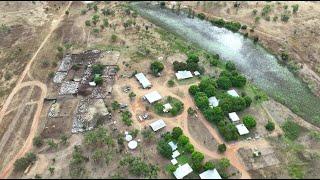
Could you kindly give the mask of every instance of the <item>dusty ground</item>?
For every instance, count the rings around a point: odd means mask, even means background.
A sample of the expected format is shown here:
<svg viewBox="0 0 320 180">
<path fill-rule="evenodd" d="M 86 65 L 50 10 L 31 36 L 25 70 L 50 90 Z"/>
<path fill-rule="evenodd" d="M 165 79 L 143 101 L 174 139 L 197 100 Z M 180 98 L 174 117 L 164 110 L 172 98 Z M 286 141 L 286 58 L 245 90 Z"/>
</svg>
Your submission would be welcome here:
<svg viewBox="0 0 320 180">
<path fill-rule="evenodd" d="M 234 5 L 235 1 L 209 2 L 192 1 L 186 2 L 187 1 L 181 3 L 183 8 L 190 6 L 197 12 L 205 12 L 209 17 L 222 18 L 226 20 L 239 22 L 248 26 L 247 30 L 242 32 L 248 32 L 250 38 L 251 37 L 258 36 L 261 44 L 275 54 L 279 55 L 283 52 L 287 52 L 289 56 L 296 64 L 289 63 L 291 67 L 298 67 L 302 65 L 303 67 L 299 72 L 299 74 L 309 86 L 315 94 L 320 95 L 320 62 L 319 58 L 320 48 L 319 43 L 320 22 L 317 17 L 320 15 L 320 5 L 318 2 L 304 1 L 303 2 L 289 1 L 284 2 L 278 1 L 262 1 L 258 2 L 252 1 L 248 1 L 240 2 L 240 7 L 235 9 Z M 271 5 L 271 12 L 265 17 L 270 16 L 270 21 L 268 21 L 260 15 L 265 5 Z M 287 5 L 289 11 L 291 11 L 289 20 L 286 22 L 281 22 L 281 15 L 285 11 L 284 6 Z M 295 4 L 299 4 L 299 8 L 297 13 L 293 15 L 291 5 Z M 273 17 L 278 16 L 278 21 L 273 21 Z M 257 9 L 257 14 L 253 16 L 253 10 Z M 261 18 L 257 23 L 255 20 L 256 16 Z M 251 28 L 255 28 L 254 32 L 249 31 Z"/>
</svg>

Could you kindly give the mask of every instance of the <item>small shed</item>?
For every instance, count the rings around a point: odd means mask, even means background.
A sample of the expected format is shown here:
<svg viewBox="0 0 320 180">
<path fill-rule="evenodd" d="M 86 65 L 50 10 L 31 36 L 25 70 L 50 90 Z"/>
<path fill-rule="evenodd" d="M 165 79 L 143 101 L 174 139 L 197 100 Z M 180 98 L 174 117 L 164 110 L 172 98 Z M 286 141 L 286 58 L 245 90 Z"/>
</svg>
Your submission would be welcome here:
<svg viewBox="0 0 320 180">
<path fill-rule="evenodd" d="M 238 131 L 239 134 L 242 135 L 249 134 L 249 131 L 244 124 L 239 124 L 237 125 L 236 126 L 236 127 Z"/>
<path fill-rule="evenodd" d="M 194 75 L 196 76 L 200 76 L 201 75 L 199 71 L 194 71 Z"/>
<path fill-rule="evenodd" d="M 181 179 L 183 178 L 192 172 L 193 172 L 193 170 L 187 162 L 186 164 L 182 165 L 177 168 L 175 172 L 173 172 L 173 173 L 176 178 L 177 179 Z"/>
<path fill-rule="evenodd" d="M 164 106 L 163 111 L 164 113 L 165 111 L 165 113 L 170 111 L 172 108 L 171 104 L 169 103 L 167 103 L 162 106 Z"/>
<path fill-rule="evenodd" d="M 199 175 L 201 179 L 222 179 L 220 175 L 216 169 L 212 169 L 214 170 L 208 170 L 200 174 Z"/>
<path fill-rule="evenodd" d="M 218 99 L 214 96 L 212 97 L 211 97 L 207 100 L 209 100 L 209 106 L 213 107 L 217 107 L 219 104 L 219 100 L 216 100 Z"/>
<path fill-rule="evenodd" d="M 135 76 L 142 86 L 144 88 L 150 88 L 151 87 L 151 83 L 150 82 L 143 73 L 137 73 Z"/>
<path fill-rule="evenodd" d="M 237 112 L 233 112 L 228 114 L 229 115 L 229 119 L 233 122 L 239 122 L 240 120 L 240 119 L 236 113 Z"/>
<path fill-rule="evenodd" d="M 227 93 L 232 96 L 235 97 L 239 97 L 238 93 L 233 89 L 232 90 L 228 90 Z"/>
<path fill-rule="evenodd" d="M 176 165 L 178 163 L 176 159 L 172 159 L 171 161 L 172 165 Z"/>
<path fill-rule="evenodd" d="M 158 131 L 160 129 L 165 127 L 166 126 L 165 122 L 161 119 L 159 120 L 158 120 L 150 124 L 150 126 L 153 130 L 154 131 Z"/>
<path fill-rule="evenodd" d="M 162 99 L 162 96 L 156 91 L 152 91 L 154 92 L 149 93 L 144 96 L 144 98 L 148 100 L 148 102 L 152 104 L 153 103 Z"/>
<path fill-rule="evenodd" d="M 189 71 L 179 71 L 176 73 L 175 74 L 178 80 L 186 79 L 191 78 L 193 77 L 192 73 Z"/>
<path fill-rule="evenodd" d="M 177 150 L 172 153 L 172 158 L 174 158 L 174 159 L 179 156 L 180 156 L 180 152 Z"/>
</svg>

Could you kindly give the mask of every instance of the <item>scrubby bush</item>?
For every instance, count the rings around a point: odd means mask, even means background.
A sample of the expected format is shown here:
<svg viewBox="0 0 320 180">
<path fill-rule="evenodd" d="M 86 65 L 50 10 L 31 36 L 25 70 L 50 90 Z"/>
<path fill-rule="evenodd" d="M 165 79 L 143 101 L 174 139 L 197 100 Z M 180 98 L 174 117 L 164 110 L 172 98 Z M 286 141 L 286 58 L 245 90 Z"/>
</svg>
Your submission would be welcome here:
<svg viewBox="0 0 320 180">
<path fill-rule="evenodd" d="M 183 133 L 182 129 L 179 127 L 174 127 L 171 133 L 173 139 L 178 140 L 178 139 Z"/>
<path fill-rule="evenodd" d="M 41 147 L 43 145 L 43 141 L 41 137 L 39 136 L 37 136 L 33 138 L 33 145 L 37 147 Z"/>
<path fill-rule="evenodd" d="M 246 78 L 242 75 L 235 75 L 237 76 L 232 76 L 230 79 L 232 83 L 233 88 L 234 87 L 238 87 L 240 88 L 245 86 L 246 82 Z"/>
<path fill-rule="evenodd" d="M 269 131 L 273 131 L 275 129 L 275 125 L 274 122 L 270 121 L 268 121 L 268 122 L 265 126 L 265 128 Z"/>
<path fill-rule="evenodd" d="M 223 143 L 224 144 L 220 144 L 219 143 L 218 148 L 219 153 L 224 153 L 225 152 L 227 148 L 225 144 Z"/>
<path fill-rule="evenodd" d="M 295 4 L 291 6 L 293 10 L 293 13 L 297 13 L 298 9 L 299 9 L 299 5 L 297 4 Z"/>
<path fill-rule="evenodd" d="M 206 162 L 204 166 L 204 169 L 207 170 L 212 170 L 216 167 L 215 166 L 213 162 Z"/>
<path fill-rule="evenodd" d="M 36 161 L 36 155 L 33 153 L 28 153 L 23 157 L 21 158 L 16 160 L 14 163 L 14 171 L 18 172 L 20 171 L 24 171 L 28 166 Z"/>
<path fill-rule="evenodd" d="M 225 90 L 227 90 L 232 87 L 232 83 L 230 79 L 228 77 L 224 76 L 220 76 L 217 81 L 218 88 Z"/>
<path fill-rule="evenodd" d="M 236 140 L 240 137 L 239 136 L 237 129 L 234 124 L 233 124 L 229 122 L 224 121 L 220 121 L 218 124 L 218 129 L 219 131 L 226 141 L 231 141 Z"/>
<path fill-rule="evenodd" d="M 249 107 L 251 105 L 252 101 L 252 100 L 249 96 L 245 96 L 244 98 L 246 105 L 246 107 Z"/>
<path fill-rule="evenodd" d="M 197 107 L 201 109 L 205 109 L 209 107 L 209 103 L 207 95 L 203 92 L 197 92 L 195 95 L 195 103 Z"/>
<path fill-rule="evenodd" d="M 285 22 L 289 22 L 288 21 L 290 17 L 289 14 L 285 13 L 284 13 L 282 14 L 281 15 L 281 21 Z"/>
<path fill-rule="evenodd" d="M 220 107 L 216 107 L 214 108 L 208 108 L 203 111 L 203 114 L 208 121 L 213 123 L 217 124 L 224 119 L 224 114 L 221 108 Z"/>
<path fill-rule="evenodd" d="M 225 66 L 228 71 L 232 71 L 236 70 L 236 67 L 234 63 L 230 61 L 227 61 L 227 62 Z"/>
<path fill-rule="evenodd" d="M 204 13 L 200 13 L 196 15 L 198 16 L 197 17 L 202 20 L 204 20 L 206 17 Z"/>
<path fill-rule="evenodd" d="M 291 120 L 286 120 L 284 124 L 282 126 L 283 132 L 284 130 L 285 137 L 289 138 L 291 140 L 296 140 L 299 136 L 301 132 L 301 127 L 297 124 Z"/>
</svg>

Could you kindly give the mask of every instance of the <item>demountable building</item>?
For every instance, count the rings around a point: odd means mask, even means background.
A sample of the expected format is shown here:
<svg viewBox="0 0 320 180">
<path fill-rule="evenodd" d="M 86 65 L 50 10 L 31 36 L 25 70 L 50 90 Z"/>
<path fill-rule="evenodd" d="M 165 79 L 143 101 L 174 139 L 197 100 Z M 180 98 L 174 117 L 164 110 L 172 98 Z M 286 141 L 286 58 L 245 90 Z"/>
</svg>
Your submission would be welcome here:
<svg viewBox="0 0 320 180">
<path fill-rule="evenodd" d="M 218 99 L 214 96 L 212 97 L 211 97 L 207 100 L 209 100 L 209 105 L 212 107 L 217 107 L 219 104 L 219 100 L 216 100 Z"/>
<path fill-rule="evenodd" d="M 239 122 L 240 120 L 240 119 L 236 113 L 237 112 L 233 112 L 228 114 L 229 115 L 229 119 L 233 122 Z"/>
<path fill-rule="evenodd" d="M 178 80 L 186 79 L 191 78 L 193 77 L 192 73 L 189 71 L 179 71 L 176 73 L 175 74 Z"/>
<path fill-rule="evenodd" d="M 144 98 L 148 100 L 148 102 L 152 104 L 153 103 L 163 98 L 161 96 L 157 91 L 152 91 L 154 92 L 149 93 L 144 96 Z"/>
<path fill-rule="evenodd" d="M 172 150 L 173 151 L 177 149 L 177 144 L 176 144 L 172 141 L 171 141 L 168 143 Z"/>
<path fill-rule="evenodd" d="M 239 97 L 238 93 L 233 89 L 226 92 L 228 93 L 228 94 L 234 97 Z"/>
<path fill-rule="evenodd" d="M 183 165 L 178 167 L 174 173 L 173 171 L 173 173 L 176 178 L 177 179 L 181 179 L 183 178 L 192 172 L 193 170 L 188 163 L 187 163 Z"/>
<path fill-rule="evenodd" d="M 137 73 L 135 76 L 138 80 L 144 89 L 145 88 L 150 88 L 151 87 L 151 83 L 149 81 L 143 73 Z"/>
<path fill-rule="evenodd" d="M 214 170 L 208 170 L 200 174 L 199 175 L 201 179 L 222 179 L 220 175 L 219 174 L 216 169 L 212 169 Z"/>
<path fill-rule="evenodd" d="M 180 152 L 177 150 L 172 153 L 172 158 L 174 158 L 174 159 L 180 155 Z"/>
<path fill-rule="evenodd" d="M 244 124 L 239 124 L 237 125 L 236 126 L 236 127 L 238 131 L 239 134 L 242 135 L 249 134 L 249 131 Z"/>
<path fill-rule="evenodd" d="M 158 120 L 150 124 L 150 126 L 153 130 L 154 131 L 158 131 L 160 129 L 165 127 L 166 126 L 165 122 L 161 119 L 159 120 Z"/>
</svg>

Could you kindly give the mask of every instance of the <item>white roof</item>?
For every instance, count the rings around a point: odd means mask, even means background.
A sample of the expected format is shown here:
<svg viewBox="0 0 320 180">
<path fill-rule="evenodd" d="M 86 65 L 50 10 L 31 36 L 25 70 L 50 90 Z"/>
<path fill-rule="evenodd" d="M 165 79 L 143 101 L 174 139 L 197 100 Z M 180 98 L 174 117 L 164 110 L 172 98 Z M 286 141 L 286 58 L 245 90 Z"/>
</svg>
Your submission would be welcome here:
<svg viewBox="0 0 320 180">
<path fill-rule="evenodd" d="M 193 170 L 188 163 L 187 163 L 183 165 L 178 167 L 174 173 L 173 171 L 173 173 L 176 178 L 177 179 L 181 179 L 192 172 Z"/>
<path fill-rule="evenodd" d="M 208 170 L 200 174 L 199 175 L 201 179 L 222 179 L 220 175 L 219 174 L 216 169 L 212 170 Z"/>
<path fill-rule="evenodd" d="M 136 148 L 137 146 L 137 141 L 133 140 L 132 142 L 131 140 L 128 144 L 129 149 L 133 149 L 132 150 Z"/>
<path fill-rule="evenodd" d="M 151 128 L 155 131 L 159 131 L 158 130 L 165 127 L 166 126 L 165 122 L 161 119 L 159 120 L 158 120 L 150 124 Z"/>
<path fill-rule="evenodd" d="M 151 92 L 147 94 L 144 96 L 149 102 L 149 103 L 153 103 L 163 98 L 161 96 L 157 91 L 152 91 L 154 92 Z"/>
<path fill-rule="evenodd" d="M 173 151 L 177 149 L 177 144 L 172 141 L 171 141 L 167 144 L 169 144 L 172 150 Z"/>
<path fill-rule="evenodd" d="M 172 153 L 172 158 L 175 158 L 179 156 L 180 154 L 181 153 L 177 150 Z"/>
<path fill-rule="evenodd" d="M 196 71 L 194 71 L 194 75 L 197 76 L 201 75 L 200 74 L 200 72 Z"/>
<path fill-rule="evenodd" d="M 228 93 L 228 94 L 234 97 L 239 97 L 238 93 L 233 89 L 226 92 Z"/>
<path fill-rule="evenodd" d="M 176 159 L 172 159 L 171 162 L 174 166 L 175 165 L 178 163 Z"/>
<path fill-rule="evenodd" d="M 236 127 L 240 135 L 244 135 L 249 133 L 249 131 L 244 124 L 240 124 L 236 125 Z"/>
<path fill-rule="evenodd" d="M 144 88 L 146 88 L 151 87 L 151 83 L 149 81 L 145 76 L 143 73 L 139 73 L 135 74 L 135 76 L 141 84 L 143 87 Z"/>
<path fill-rule="evenodd" d="M 167 103 L 163 105 L 164 107 L 163 112 L 167 112 L 172 109 L 172 107 L 170 103 Z"/>
<path fill-rule="evenodd" d="M 231 112 L 233 113 L 229 113 L 229 118 L 232 122 L 236 122 L 240 120 L 240 119 L 236 113 L 237 112 Z"/>
<path fill-rule="evenodd" d="M 89 85 L 92 86 L 96 86 L 96 84 L 93 80 L 93 82 L 89 82 Z"/>
<path fill-rule="evenodd" d="M 128 141 L 128 142 L 132 140 L 134 138 L 130 135 L 128 133 L 125 137 L 126 141 Z"/>
<path fill-rule="evenodd" d="M 193 77 L 192 73 L 189 71 L 179 71 L 176 73 L 175 74 L 178 80 L 185 79 Z"/>
<path fill-rule="evenodd" d="M 219 104 L 219 100 L 216 100 L 218 99 L 214 96 L 212 97 L 211 97 L 207 100 L 209 100 L 209 105 L 215 107 L 217 107 Z"/>
</svg>

